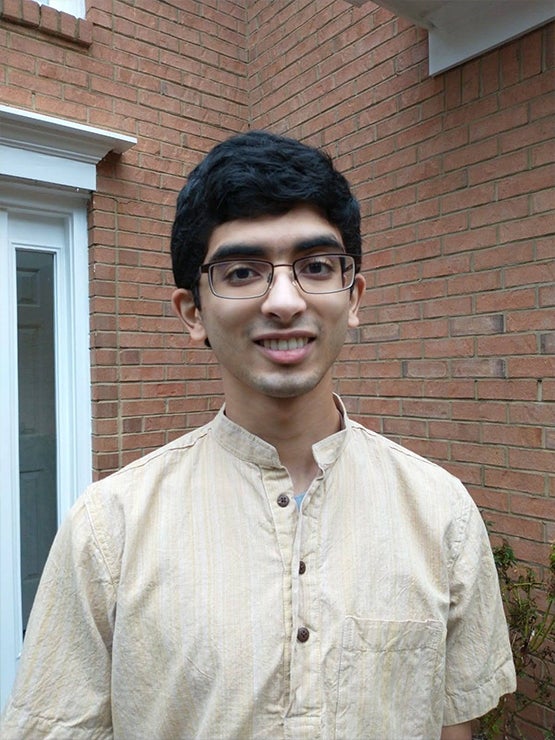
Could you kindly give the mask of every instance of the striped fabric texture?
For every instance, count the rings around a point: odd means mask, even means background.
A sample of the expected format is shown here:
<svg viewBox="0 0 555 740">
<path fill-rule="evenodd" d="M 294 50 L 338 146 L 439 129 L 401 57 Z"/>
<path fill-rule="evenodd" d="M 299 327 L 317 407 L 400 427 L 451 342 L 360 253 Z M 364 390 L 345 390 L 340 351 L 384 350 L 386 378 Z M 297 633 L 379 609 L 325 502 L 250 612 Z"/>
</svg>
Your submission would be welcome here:
<svg viewBox="0 0 555 740">
<path fill-rule="evenodd" d="M 33 738 L 157 740 L 245 738 L 428 740 L 439 738 L 442 725 L 460 723 L 485 712 L 516 687 L 511 652 L 488 538 L 479 512 L 461 483 L 441 468 L 344 417 L 345 428 L 312 448 L 320 469 L 298 510 L 288 474 L 273 447 L 229 421 L 222 410 L 213 421 L 90 487 L 79 500 L 56 537 L 33 610 L 14 692 L 3 719 L 0 736 L 5 740 Z"/>
</svg>

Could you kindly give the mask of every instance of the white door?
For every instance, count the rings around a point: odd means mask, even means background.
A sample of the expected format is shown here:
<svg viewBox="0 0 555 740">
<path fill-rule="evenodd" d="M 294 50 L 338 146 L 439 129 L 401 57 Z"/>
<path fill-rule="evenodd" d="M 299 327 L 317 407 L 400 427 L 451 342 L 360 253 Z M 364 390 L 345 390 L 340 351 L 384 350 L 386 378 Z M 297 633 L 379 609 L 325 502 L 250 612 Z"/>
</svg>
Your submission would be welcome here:
<svg viewBox="0 0 555 740">
<path fill-rule="evenodd" d="M 4 348 L 0 362 L 0 442 L 5 453 L 0 460 L 0 558 L 0 674 L 1 704 L 5 703 L 13 682 L 27 622 L 43 567 L 58 526 L 72 504 L 91 477 L 90 442 L 90 378 L 88 358 L 88 276 L 86 240 L 86 213 L 82 204 L 60 209 L 58 199 L 47 196 L 12 203 L 4 197 L 0 186 L 0 346 Z"/>
</svg>

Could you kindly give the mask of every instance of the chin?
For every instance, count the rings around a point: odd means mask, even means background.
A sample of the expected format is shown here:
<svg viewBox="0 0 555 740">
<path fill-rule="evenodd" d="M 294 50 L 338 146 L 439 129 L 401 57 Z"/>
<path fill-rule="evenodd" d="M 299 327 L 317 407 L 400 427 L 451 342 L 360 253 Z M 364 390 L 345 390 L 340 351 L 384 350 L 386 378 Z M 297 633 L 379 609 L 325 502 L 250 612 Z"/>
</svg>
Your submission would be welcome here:
<svg viewBox="0 0 555 740">
<path fill-rule="evenodd" d="M 278 399 L 291 399 L 300 397 L 306 395 L 312 391 L 319 385 L 321 378 L 296 378 L 285 378 L 281 377 L 278 381 L 259 382 L 252 388 L 266 396 Z"/>
</svg>

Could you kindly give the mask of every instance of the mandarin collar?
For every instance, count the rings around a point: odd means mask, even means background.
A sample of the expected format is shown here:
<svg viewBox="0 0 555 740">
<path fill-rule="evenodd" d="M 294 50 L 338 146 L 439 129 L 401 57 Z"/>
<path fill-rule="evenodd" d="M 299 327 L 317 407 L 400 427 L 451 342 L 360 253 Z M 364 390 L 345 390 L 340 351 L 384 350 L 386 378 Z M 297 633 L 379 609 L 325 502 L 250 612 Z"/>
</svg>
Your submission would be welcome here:
<svg viewBox="0 0 555 740">
<path fill-rule="evenodd" d="M 216 440 L 220 445 L 237 458 L 263 467 L 274 468 L 283 468 L 275 447 L 232 421 L 225 414 L 225 403 L 212 422 L 212 429 Z M 322 469 L 331 466 L 339 456 L 347 441 L 351 428 L 351 424 L 341 399 L 334 393 L 334 401 L 342 416 L 343 428 L 339 431 L 321 440 L 312 446 L 315 460 Z"/>
</svg>

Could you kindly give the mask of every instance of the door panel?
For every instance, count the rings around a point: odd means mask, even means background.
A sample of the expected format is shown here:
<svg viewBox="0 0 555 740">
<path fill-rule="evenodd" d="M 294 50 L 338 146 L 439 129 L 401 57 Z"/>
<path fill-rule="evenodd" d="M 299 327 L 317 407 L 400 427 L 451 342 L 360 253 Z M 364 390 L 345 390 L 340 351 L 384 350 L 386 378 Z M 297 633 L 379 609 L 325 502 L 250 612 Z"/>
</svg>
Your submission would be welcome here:
<svg viewBox="0 0 555 740">
<path fill-rule="evenodd" d="M 38 584 L 57 526 L 56 427 L 55 348 L 54 319 L 54 265 L 55 255 L 51 253 L 18 249 L 16 253 L 17 279 L 19 452 L 20 510 L 20 540 L 22 629 L 24 633 Z"/>
</svg>

